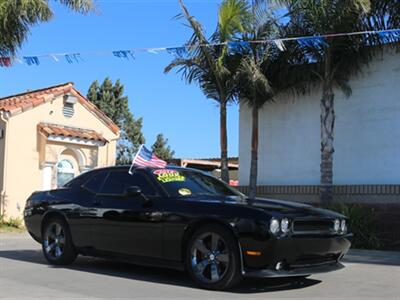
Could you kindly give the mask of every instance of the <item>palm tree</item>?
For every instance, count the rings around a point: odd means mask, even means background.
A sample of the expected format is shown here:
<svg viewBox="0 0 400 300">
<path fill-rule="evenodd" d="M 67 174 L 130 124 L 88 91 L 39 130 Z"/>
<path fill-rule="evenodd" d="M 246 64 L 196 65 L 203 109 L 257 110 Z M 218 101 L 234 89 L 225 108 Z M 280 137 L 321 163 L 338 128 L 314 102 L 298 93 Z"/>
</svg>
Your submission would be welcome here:
<svg viewBox="0 0 400 300">
<path fill-rule="evenodd" d="M 285 90 L 292 87 L 296 92 L 305 93 L 316 87 L 321 87 L 322 93 L 320 102 L 321 150 L 320 177 L 320 196 L 321 202 L 332 202 L 334 137 L 335 114 L 334 107 L 335 88 L 340 88 L 348 98 L 351 94 L 349 83 L 350 76 L 361 70 L 361 66 L 369 61 L 370 56 L 364 49 L 364 36 L 346 36 L 331 39 L 319 40 L 304 40 L 300 43 L 296 42 L 287 43 L 287 51 L 281 53 L 281 57 L 277 61 L 277 65 L 266 72 L 280 72 L 274 79 L 274 88 Z M 301 0 L 282 1 L 286 6 L 290 20 L 284 27 L 283 34 L 289 37 L 298 36 L 306 36 L 359 31 L 370 9 L 370 0 L 350 0 L 327 1 Z M 286 68 L 281 67 L 286 61 Z"/>
<path fill-rule="evenodd" d="M 49 0 L 14 0 L 10 1 L 1 1 L 0 6 L 0 56 L 7 56 L 14 55 L 18 48 L 20 48 L 27 36 L 31 27 L 37 23 L 49 21 L 52 17 L 53 13 L 49 6 Z M 93 0 L 59 0 L 57 1 L 70 9 L 84 14 L 93 9 Z"/>
<path fill-rule="evenodd" d="M 219 9 L 219 16 L 217 29 L 210 39 L 206 38 L 205 34 L 201 25 L 189 12 L 182 0 L 180 2 L 184 17 L 193 31 L 193 35 L 187 43 L 188 51 L 187 55 L 174 59 L 165 69 L 166 74 L 175 68 L 188 83 L 197 83 L 207 98 L 213 99 L 218 102 L 220 110 L 220 139 L 221 161 L 221 179 L 229 183 L 228 155 L 227 146 L 227 106 L 230 101 L 234 101 L 235 98 L 233 77 L 235 61 L 229 53 L 225 43 L 234 38 L 237 33 L 243 31 L 243 25 L 246 21 L 248 14 L 247 4 L 245 0 L 224 0 Z M 217 47 L 209 47 L 210 42 L 215 43 L 220 43 L 221 45 Z"/>
<path fill-rule="evenodd" d="M 258 44 L 253 41 L 265 40 L 274 37 L 277 32 L 276 23 L 270 10 L 267 6 L 265 1 L 253 1 L 251 10 L 246 29 L 242 36 L 242 40 L 249 43 L 244 45 L 242 52 L 242 58 L 239 67 L 235 76 L 239 101 L 249 106 L 252 112 L 251 153 L 250 175 L 249 182 L 249 197 L 252 198 L 256 197 L 258 166 L 259 111 L 267 102 L 273 101 L 273 91 L 271 87 L 270 82 L 264 71 L 268 66 L 273 58 L 273 50 L 270 44 L 265 43 Z"/>
</svg>

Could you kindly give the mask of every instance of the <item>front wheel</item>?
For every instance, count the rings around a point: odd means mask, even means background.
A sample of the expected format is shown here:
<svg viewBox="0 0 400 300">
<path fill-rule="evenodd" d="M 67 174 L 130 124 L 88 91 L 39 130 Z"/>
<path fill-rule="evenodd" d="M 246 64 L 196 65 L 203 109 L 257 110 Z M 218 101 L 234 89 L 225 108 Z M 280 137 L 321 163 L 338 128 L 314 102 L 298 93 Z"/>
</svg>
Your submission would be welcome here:
<svg viewBox="0 0 400 300">
<path fill-rule="evenodd" d="M 71 235 L 69 230 L 68 225 L 63 219 L 59 218 L 53 218 L 45 222 L 47 223 L 43 226 L 42 239 L 42 247 L 43 253 L 46 259 L 50 264 L 59 265 L 67 265 L 72 263 L 76 259 L 77 255 L 75 248 L 72 241 Z"/>
<path fill-rule="evenodd" d="M 222 226 L 218 225 L 208 225 L 201 228 L 195 232 L 189 241 L 187 249 L 186 262 L 186 267 L 189 274 L 196 284 L 205 289 L 218 290 L 224 290 L 232 287 L 242 279 L 240 263 L 240 256 L 237 241 L 233 234 L 228 230 Z"/>
</svg>

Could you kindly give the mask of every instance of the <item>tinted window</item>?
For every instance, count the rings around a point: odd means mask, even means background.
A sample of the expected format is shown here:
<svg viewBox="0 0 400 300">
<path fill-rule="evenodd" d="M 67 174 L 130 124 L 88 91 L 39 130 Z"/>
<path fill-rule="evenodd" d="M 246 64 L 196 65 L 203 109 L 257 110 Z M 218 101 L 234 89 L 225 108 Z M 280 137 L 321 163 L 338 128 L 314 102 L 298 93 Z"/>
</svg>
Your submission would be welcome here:
<svg viewBox="0 0 400 300">
<path fill-rule="evenodd" d="M 87 189 L 95 193 L 98 193 L 107 174 L 109 174 L 105 171 L 101 171 L 103 172 L 96 172 L 83 186 Z"/>
<path fill-rule="evenodd" d="M 170 195 L 175 197 L 196 196 L 208 195 L 213 196 L 230 196 L 243 198 L 242 194 L 228 186 L 228 185 L 213 177 L 199 172 L 185 170 L 163 169 L 158 169 L 152 172 L 155 177 Z"/>
<path fill-rule="evenodd" d="M 144 175 L 139 173 L 130 174 L 126 171 L 113 171 L 115 172 L 110 172 L 102 189 L 101 193 L 108 194 L 113 194 L 122 195 L 128 187 L 137 186 L 141 188 L 143 194 L 149 196 L 156 195 L 156 192 L 154 188 Z"/>
<path fill-rule="evenodd" d="M 92 173 L 83 173 L 69 182 L 65 185 L 66 187 L 77 188 L 81 187 L 84 182 L 89 178 Z"/>
</svg>

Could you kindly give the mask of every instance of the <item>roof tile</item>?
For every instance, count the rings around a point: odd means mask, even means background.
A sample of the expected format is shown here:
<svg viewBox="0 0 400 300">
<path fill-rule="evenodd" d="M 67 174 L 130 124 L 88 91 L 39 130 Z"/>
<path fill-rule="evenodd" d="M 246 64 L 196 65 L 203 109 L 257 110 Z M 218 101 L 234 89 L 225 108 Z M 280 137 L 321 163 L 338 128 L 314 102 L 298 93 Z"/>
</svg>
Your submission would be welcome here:
<svg viewBox="0 0 400 300">
<path fill-rule="evenodd" d="M 67 83 L 42 89 L 5 97 L 0 99 L 0 111 L 9 112 L 13 116 L 22 112 L 28 109 L 50 101 L 61 95 L 70 93 L 77 97 L 80 103 L 95 115 L 113 132 L 118 135 L 119 131 L 119 127 L 98 108 L 75 89 L 74 90 L 73 83 Z"/>
<path fill-rule="evenodd" d="M 103 136 L 103 135 L 93 130 L 67 126 L 56 124 L 42 123 L 38 123 L 38 130 L 42 133 L 47 137 L 51 135 L 61 136 L 68 137 L 77 138 L 96 141 L 109 142 Z"/>
</svg>

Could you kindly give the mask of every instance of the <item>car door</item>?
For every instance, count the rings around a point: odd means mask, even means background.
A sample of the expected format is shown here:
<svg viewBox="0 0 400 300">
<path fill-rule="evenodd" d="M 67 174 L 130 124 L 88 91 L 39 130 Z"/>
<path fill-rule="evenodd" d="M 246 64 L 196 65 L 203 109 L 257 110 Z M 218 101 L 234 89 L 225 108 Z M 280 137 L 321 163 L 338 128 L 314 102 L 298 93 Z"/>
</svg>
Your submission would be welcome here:
<svg viewBox="0 0 400 300">
<path fill-rule="evenodd" d="M 158 258 L 162 258 L 162 214 L 159 210 L 159 206 L 160 198 L 156 189 L 143 172 L 136 172 L 131 174 L 124 170 L 112 170 L 108 175 L 103 185 L 99 194 L 97 194 L 94 200 L 96 205 L 98 205 L 99 217 L 92 227 L 95 249 L 100 251 L 116 253 L 135 256 L 144 256 Z M 125 196 L 125 191 L 131 186 L 138 186 L 142 191 L 142 195 L 130 196 Z"/>
<path fill-rule="evenodd" d="M 97 208 L 94 204 L 93 201 L 96 195 L 99 191 L 108 173 L 107 171 L 93 171 L 89 173 L 80 175 L 80 176 L 67 185 L 69 198 L 73 204 L 67 213 L 68 221 L 75 246 L 82 248 L 93 248 L 92 233 L 92 224 L 96 219 Z"/>
</svg>

